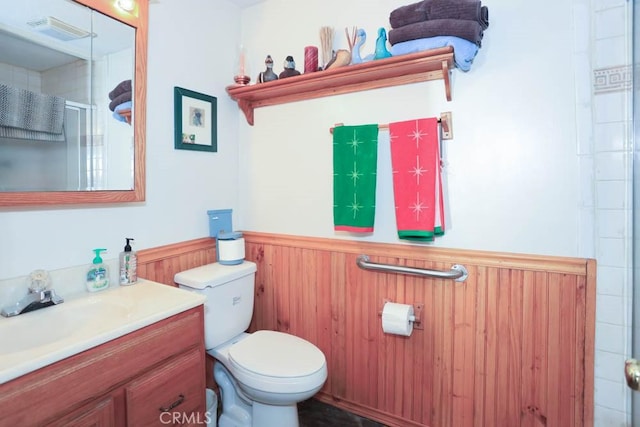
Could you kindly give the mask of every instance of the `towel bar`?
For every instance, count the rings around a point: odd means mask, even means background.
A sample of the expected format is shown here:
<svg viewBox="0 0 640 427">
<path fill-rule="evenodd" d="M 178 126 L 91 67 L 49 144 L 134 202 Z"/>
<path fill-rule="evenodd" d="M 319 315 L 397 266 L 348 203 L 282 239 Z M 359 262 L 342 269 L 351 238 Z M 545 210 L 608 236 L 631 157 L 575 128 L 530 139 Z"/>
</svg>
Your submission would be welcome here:
<svg viewBox="0 0 640 427">
<path fill-rule="evenodd" d="M 451 112 L 442 112 L 438 119 L 438 123 L 440 123 L 442 130 L 442 140 L 449 140 L 453 139 L 452 114 Z M 377 128 L 388 130 L 390 124 L 379 124 Z M 345 125 L 342 123 L 337 123 L 329 129 L 330 133 L 333 133 L 335 127 Z"/>
<path fill-rule="evenodd" d="M 457 282 L 464 282 L 468 276 L 468 271 L 463 265 L 457 264 L 453 265 L 449 271 L 443 271 L 408 267 L 393 265 L 375 263 L 369 262 L 369 257 L 366 255 L 359 255 L 356 260 L 356 263 L 361 269 L 384 271 L 415 275 L 448 279 L 453 279 Z"/>
</svg>

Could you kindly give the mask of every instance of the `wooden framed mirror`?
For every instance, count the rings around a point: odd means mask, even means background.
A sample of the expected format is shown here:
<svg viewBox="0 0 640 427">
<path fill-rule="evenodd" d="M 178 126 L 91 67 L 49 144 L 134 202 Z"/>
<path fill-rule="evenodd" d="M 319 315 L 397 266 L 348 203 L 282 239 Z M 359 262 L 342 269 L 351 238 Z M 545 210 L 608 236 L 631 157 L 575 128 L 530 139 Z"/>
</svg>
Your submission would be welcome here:
<svg viewBox="0 0 640 427">
<path fill-rule="evenodd" d="M 83 182 L 73 179 L 71 183 L 53 185 L 48 181 L 57 181 L 46 176 L 38 179 L 45 184 L 32 185 L 27 181 L 45 167 L 40 164 L 68 163 L 62 156 L 73 159 L 75 152 L 57 155 L 48 154 L 57 143 L 21 140 L 22 134 L 11 140 L 5 139 L 5 148 L 0 144 L 0 206 L 31 207 L 139 202 L 145 200 L 146 77 L 148 18 L 148 0 L 123 1 L 119 0 L 57 0 L 75 8 L 84 10 L 92 16 L 88 36 L 82 35 L 88 43 L 105 42 L 116 39 L 115 35 L 110 33 L 114 25 L 123 28 L 130 36 L 131 47 L 127 49 L 129 61 L 131 117 L 123 111 L 116 116 L 109 98 L 115 90 L 112 76 L 110 86 L 106 87 L 104 74 L 120 61 L 122 54 L 118 53 L 97 58 L 98 48 L 92 48 L 86 67 L 91 75 L 84 81 L 79 79 L 73 84 L 89 86 L 92 93 L 89 101 L 82 103 L 65 100 L 67 106 L 79 104 L 85 112 L 82 120 L 67 120 L 71 108 L 64 107 L 65 144 L 70 130 L 79 128 L 83 134 L 75 144 L 83 154 L 78 157 L 79 169 L 60 173 L 70 175 L 79 174 Z M 41 32 L 45 34 L 54 30 L 77 31 L 77 27 L 67 27 L 55 14 L 63 12 L 38 10 L 38 0 L 26 0 L 8 8 L 31 7 L 30 12 L 36 20 L 45 22 Z M 21 88 L 16 89 L 3 81 L 3 76 L 0 72 L 0 109 L 5 108 L 8 101 L 17 93 L 24 99 L 34 94 Z M 113 172 L 107 169 L 110 165 L 126 178 L 117 177 L 94 185 L 85 178 L 91 168 L 93 176 L 101 177 Z M 104 160 L 104 172 L 98 168 L 93 169 L 93 164 L 102 162 L 109 151 L 109 144 L 127 152 L 116 161 Z M 123 123 L 114 124 L 117 120 L 96 118 L 97 112 L 102 110 L 106 111 L 105 117 L 112 115 Z M 0 137 L 13 129 L 10 122 L 3 132 L 2 112 L 0 110 Z M 84 157 L 86 152 L 94 152 L 95 140 L 104 147 L 102 152 Z M 36 167 L 29 158 L 35 151 L 41 160 Z M 6 186 L 6 176 L 19 175 L 13 184 Z M 0 20 L 0 33 L 11 27 Z M 9 152 L 7 146 L 20 147 L 17 154 Z M 28 111 L 39 108 L 41 104 L 29 105 Z M 109 131 L 104 128 L 119 126 L 119 130 Z M 23 30 L 17 30 L 19 36 L 27 33 Z M 24 70 L 23 65 L 12 70 Z M 95 82 L 103 82 L 99 91 L 95 88 L 101 84 Z M 128 3 L 131 10 L 124 10 Z M 110 137 L 115 140 L 108 141 L 106 134 Z M 47 8 L 52 2 L 47 0 Z M 32 153 L 24 154 L 28 149 Z"/>
</svg>

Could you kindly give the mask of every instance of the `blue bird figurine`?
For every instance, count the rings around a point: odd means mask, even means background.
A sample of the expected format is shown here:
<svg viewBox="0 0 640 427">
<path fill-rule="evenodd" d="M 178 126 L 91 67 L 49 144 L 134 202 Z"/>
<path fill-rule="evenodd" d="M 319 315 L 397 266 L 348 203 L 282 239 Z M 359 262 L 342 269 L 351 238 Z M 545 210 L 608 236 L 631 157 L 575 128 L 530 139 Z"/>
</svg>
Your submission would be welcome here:
<svg viewBox="0 0 640 427">
<path fill-rule="evenodd" d="M 390 57 L 393 55 L 387 50 L 386 44 L 387 38 L 385 29 L 381 27 L 378 31 L 378 37 L 376 41 L 376 45 L 374 57 L 373 59 L 380 59 Z"/>
<path fill-rule="evenodd" d="M 352 55 L 351 64 L 356 64 L 366 62 L 374 59 L 374 55 L 370 54 L 362 58 L 360 54 L 360 50 L 366 41 L 366 32 L 363 28 L 358 28 L 356 34 L 356 41 L 354 44 L 352 51 Z"/>
<path fill-rule="evenodd" d="M 364 29 L 358 28 L 356 34 L 356 41 L 353 47 L 352 52 L 352 58 L 351 63 L 354 64 L 362 63 L 363 61 L 360 55 L 360 50 L 362 46 L 366 40 L 366 33 Z"/>
</svg>

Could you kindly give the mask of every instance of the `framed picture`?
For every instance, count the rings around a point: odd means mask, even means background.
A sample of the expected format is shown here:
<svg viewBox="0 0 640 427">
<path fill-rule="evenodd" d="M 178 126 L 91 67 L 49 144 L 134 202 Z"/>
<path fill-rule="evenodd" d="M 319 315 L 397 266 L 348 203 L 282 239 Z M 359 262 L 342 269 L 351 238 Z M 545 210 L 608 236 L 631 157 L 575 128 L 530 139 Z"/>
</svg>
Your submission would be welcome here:
<svg viewBox="0 0 640 427">
<path fill-rule="evenodd" d="M 201 151 L 217 152 L 217 98 L 207 95 L 178 87 L 174 87 L 175 149 L 183 149 Z"/>
</svg>

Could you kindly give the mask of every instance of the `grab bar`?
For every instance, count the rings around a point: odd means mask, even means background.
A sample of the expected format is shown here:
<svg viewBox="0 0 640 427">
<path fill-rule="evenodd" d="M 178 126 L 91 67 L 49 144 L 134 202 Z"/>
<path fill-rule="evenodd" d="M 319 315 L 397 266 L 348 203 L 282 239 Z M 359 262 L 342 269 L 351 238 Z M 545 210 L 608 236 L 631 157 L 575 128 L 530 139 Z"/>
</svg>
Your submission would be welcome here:
<svg viewBox="0 0 640 427">
<path fill-rule="evenodd" d="M 387 271 L 405 274 L 415 275 L 448 279 L 453 279 L 457 282 L 464 282 L 468 276 L 468 271 L 463 265 L 457 264 L 453 265 L 449 271 L 443 271 L 408 267 L 393 265 L 375 263 L 369 262 L 369 257 L 366 255 L 359 255 L 357 258 L 356 263 L 360 268 L 370 270 Z"/>
</svg>

